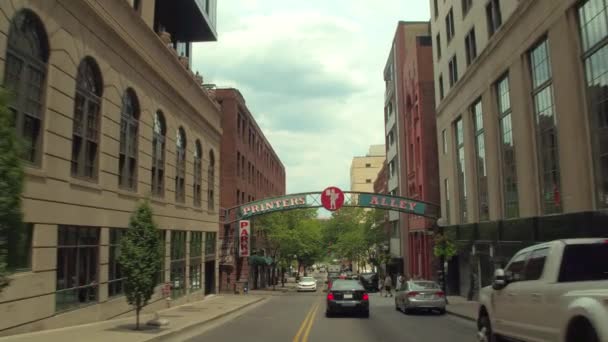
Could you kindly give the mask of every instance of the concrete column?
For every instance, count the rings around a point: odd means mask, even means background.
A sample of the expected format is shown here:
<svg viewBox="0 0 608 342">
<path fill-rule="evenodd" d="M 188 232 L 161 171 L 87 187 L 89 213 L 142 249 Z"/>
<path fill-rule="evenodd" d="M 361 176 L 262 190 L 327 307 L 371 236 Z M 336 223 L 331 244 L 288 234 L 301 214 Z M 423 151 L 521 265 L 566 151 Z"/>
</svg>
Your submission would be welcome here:
<svg viewBox="0 0 608 342">
<path fill-rule="evenodd" d="M 533 107 L 531 97 L 530 73 L 528 65 L 523 61 L 528 57 L 525 54 L 510 67 L 509 74 L 510 95 L 512 111 L 512 118 L 513 136 L 515 147 L 515 152 L 518 187 L 519 217 L 525 217 L 534 216 L 539 214 L 539 179 L 537 169 L 537 157 L 535 145 L 535 128 Z"/>
<path fill-rule="evenodd" d="M 109 265 L 108 267 L 109 259 L 109 236 L 110 238 L 109 228 L 100 228 L 99 253 L 99 259 L 98 282 L 99 286 L 98 291 L 98 302 L 104 302 L 108 300 L 108 279 Z"/>
</svg>

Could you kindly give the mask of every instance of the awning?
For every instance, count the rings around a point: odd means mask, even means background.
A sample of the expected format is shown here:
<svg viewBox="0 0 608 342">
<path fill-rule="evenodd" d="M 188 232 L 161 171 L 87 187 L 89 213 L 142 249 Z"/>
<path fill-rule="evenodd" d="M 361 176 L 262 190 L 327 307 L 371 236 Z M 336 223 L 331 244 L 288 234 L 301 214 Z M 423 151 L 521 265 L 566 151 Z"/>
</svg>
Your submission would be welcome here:
<svg viewBox="0 0 608 342">
<path fill-rule="evenodd" d="M 263 266 L 268 265 L 272 265 L 273 261 L 274 260 L 270 257 L 254 255 L 253 255 L 249 257 L 249 264 L 252 265 L 259 265 Z"/>
</svg>

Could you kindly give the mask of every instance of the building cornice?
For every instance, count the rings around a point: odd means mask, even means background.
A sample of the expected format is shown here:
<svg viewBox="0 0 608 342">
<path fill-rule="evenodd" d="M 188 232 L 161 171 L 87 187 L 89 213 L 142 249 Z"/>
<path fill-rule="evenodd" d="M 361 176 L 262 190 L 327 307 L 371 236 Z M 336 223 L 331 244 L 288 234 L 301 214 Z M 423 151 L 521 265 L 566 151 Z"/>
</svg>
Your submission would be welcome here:
<svg viewBox="0 0 608 342">
<path fill-rule="evenodd" d="M 511 14 L 509 18 L 489 40 L 486 46 L 473 62 L 467 68 L 464 74 L 459 79 L 457 83 L 452 87 L 436 109 L 436 117 L 440 117 L 443 111 L 452 101 L 457 95 L 462 88 L 466 85 L 468 80 L 473 77 L 482 66 L 492 56 L 494 48 L 502 43 L 506 36 L 510 33 L 517 23 L 521 15 L 525 13 L 535 0 L 521 0 L 515 11 Z"/>
</svg>

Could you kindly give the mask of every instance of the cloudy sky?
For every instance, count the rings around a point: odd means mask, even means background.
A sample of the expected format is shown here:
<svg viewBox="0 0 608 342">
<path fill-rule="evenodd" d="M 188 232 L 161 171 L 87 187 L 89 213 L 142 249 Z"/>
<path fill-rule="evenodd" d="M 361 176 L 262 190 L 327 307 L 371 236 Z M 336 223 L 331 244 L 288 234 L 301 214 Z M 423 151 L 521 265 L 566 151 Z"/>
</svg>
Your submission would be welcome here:
<svg viewBox="0 0 608 342">
<path fill-rule="evenodd" d="M 219 37 L 217 42 L 196 44 L 193 53 L 193 69 L 202 72 L 206 83 L 213 83 L 220 87 L 235 87 L 241 91 L 250 110 L 285 166 L 288 193 L 319 191 L 332 184 L 349 191 L 349 168 L 353 156 L 365 155 L 370 144 L 384 144 L 383 111 L 383 71 L 398 20 L 413 21 L 430 19 L 428 0 L 309 0 L 219 0 L 217 27 Z"/>
</svg>

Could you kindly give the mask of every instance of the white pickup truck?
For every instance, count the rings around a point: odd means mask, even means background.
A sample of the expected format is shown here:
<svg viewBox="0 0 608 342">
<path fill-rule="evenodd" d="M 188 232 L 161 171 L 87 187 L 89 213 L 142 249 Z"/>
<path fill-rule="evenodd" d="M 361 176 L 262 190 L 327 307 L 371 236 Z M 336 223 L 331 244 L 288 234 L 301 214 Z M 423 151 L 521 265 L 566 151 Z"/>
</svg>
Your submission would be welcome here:
<svg viewBox="0 0 608 342">
<path fill-rule="evenodd" d="M 482 289 L 480 293 L 480 307 L 478 317 L 478 336 L 480 341 L 490 342 L 501 341 L 505 338 L 517 341 L 595 342 L 608 342 L 608 238 L 588 238 L 559 240 L 540 244 L 526 248 L 516 253 L 504 270 L 496 269 L 493 284 Z"/>
</svg>

